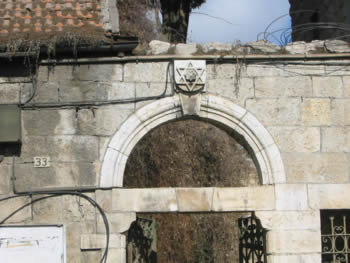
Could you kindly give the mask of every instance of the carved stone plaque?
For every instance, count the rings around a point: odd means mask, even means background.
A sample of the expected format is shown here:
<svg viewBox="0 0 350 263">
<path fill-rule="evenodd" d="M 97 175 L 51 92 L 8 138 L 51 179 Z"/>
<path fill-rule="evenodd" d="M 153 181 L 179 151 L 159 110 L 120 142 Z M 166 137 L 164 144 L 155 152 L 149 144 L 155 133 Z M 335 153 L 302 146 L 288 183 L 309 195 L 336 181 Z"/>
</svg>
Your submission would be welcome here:
<svg viewBox="0 0 350 263">
<path fill-rule="evenodd" d="M 174 71 L 176 87 L 177 91 L 188 94 L 194 94 L 199 92 L 204 91 L 205 87 L 206 77 L 206 60 L 176 60 L 174 63 Z"/>
</svg>

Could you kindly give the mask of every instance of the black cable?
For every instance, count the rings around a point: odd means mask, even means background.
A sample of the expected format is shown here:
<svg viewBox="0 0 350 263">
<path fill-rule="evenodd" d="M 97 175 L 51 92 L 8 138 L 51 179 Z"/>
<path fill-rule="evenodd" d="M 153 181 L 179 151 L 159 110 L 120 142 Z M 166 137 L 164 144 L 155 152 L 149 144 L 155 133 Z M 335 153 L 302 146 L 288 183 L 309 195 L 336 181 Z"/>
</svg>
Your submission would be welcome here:
<svg viewBox="0 0 350 263">
<path fill-rule="evenodd" d="M 307 9 L 301 10 L 292 11 L 286 14 L 280 16 L 270 22 L 263 32 L 257 33 L 257 40 L 263 39 L 267 41 L 270 38 L 274 39 L 279 45 L 284 46 L 288 44 L 288 43 L 292 41 L 292 35 L 296 33 L 304 33 L 315 30 L 339 30 L 345 33 L 331 39 L 340 39 L 348 37 L 350 30 L 350 25 L 343 23 L 331 22 L 333 18 L 331 16 L 327 16 L 327 14 L 323 13 L 324 19 L 329 20 L 329 22 L 325 21 L 321 22 L 312 22 L 293 25 L 288 28 L 282 28 L 269 32 L 270 29 L 278 20 L 298 14 L 310 13 L 310 19 L 313 14 L 320 14 L 320 11 L 316 9 L 312 9 L 308 10 Z M 279 33 L 279 37 L 274 35 Z"/>
<path fill-rule="evenodd" d="M 97 202 L 88 196 L 84 194 L 79 192 L 63 191 L 49 191 L 47 192 L 37 192 L 19 193 L 15 195 L 7 197 L 0 199 L 0 202 L 8 200 L 25 196 L 31 197 L 34 195 L 48 195 L 46 196 L 35 199 L 32 199 L 32 201 L 25 204 L 15 210 L 1 221 L 0 220 L 0 225 L 4 224 L 7 220 L 26 207 L 31 205 L 42 200 L 44 200 L 50 198 L 59 196 L 66 195 L 78 196 L 85 199 L 92 205 L 97 208 L 103 219 L 105 227 L 106 233 L 106 246 L 102 257 L 99 263 L 103 263 L 107 262 L 107 259 L 109 247 L 110 232 L 108 220 L 106 215 L 103 210 Z"/>
<path fill-rule="evenodd" d="M 159 95 L 143 97 L 124 99 L 117 100 L 97 101 L 90 101 L 92 102 L 84 101 L 73 102 L 61 103 L 42 103 L 26 104 L 27 102 L 21 105 L 22 110 L 23 109 L 46 108 L 69 107 L 80 107 L 101 106 L 119 104 L 135 103 L 145 101 L 153 100 L 157 100 L 162 98 L 171 97 L 175 94 L 175 82 L 173 72 L 170 81 L 169 80 L 169 76 L 173 70 L 170 70 L 170 66 L 173 66 L 173 61 L 168 63 L 166 71 L 166 77 L 165 88 L 163 92 Z M 171 93 L 167 95 L 168 87 L 169 82 L 171 84 Z M 33 96 L 27 101 L 30 101 L 34 97 L 35 93 L 33 91 Z M 35 85 L 36 87 L 36 82 Z"/>
</svg>

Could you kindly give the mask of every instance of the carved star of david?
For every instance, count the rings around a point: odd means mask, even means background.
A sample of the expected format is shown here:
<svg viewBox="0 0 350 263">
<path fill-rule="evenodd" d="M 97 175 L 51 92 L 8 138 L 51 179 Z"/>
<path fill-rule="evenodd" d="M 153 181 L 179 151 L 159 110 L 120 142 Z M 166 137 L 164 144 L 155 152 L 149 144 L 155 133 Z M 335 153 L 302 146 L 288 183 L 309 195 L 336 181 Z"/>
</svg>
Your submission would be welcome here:
<svg viewBox="0 0 350 263">
<path fill-rule="evenodd" d="M 179 76 L 178 82 L 176 83 L 180 86 L 178 86 L 182 91 L 190 93 L 195 92 L 197 92 L 203 88 L 205 84 L 205 79 L 203 78 L 204 72 L 205 74 L 205 69 L 200 67 L 194 67 L 192 63 L 190 61 L 186 67 L 179 67 L 176 69 Z"/>
</svg>

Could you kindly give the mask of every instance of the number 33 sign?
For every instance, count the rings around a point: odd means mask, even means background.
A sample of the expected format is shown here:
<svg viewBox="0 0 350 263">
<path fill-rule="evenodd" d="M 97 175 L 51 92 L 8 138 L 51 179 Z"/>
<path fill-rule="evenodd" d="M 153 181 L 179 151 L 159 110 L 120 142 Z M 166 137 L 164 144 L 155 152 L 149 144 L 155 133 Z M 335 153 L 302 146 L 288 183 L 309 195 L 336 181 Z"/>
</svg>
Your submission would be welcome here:
<svg viewBox="0 0 350 263">
<path fill-rule="evenodd" d="M 33 159 L 34 163 L 34 167 L 39 168 L 51 167 L 50 166 L 50 157 L 34 157 Z"/>
</svg>

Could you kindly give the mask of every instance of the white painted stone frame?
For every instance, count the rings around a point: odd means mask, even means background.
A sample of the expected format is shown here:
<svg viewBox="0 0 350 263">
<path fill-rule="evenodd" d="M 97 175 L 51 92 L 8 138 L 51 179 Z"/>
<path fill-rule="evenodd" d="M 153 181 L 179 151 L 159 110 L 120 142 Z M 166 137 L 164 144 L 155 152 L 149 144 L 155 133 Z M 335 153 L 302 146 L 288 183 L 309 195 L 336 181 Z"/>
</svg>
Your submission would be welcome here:
<svg viewBox="0 0 350 263">
<path fill-rule="evenodd" d="M 205 94 L 201 96 L 201 102 L 200 117 L 218 122 L 242 135 L 253 151 L 258 163 L 261 172 L 262 184 L 286 183 L 286 178 L 283 163 L 279 150 L 270 134 L 258 120 L 253 115 L 243 108 L 226 99 L 209 94 Z M 143 107 L 130 116 L 121 126 L 111 139 L 104 157 L 100 177 L 100 187 L 104 188 L 123 187 L 123 177 L 126 164 L 129 155 L 140 139 L 152 129 L 166 122 L 182 118 L 183 116 L 179 97 L 176 95 L 172 97 L 165 98 L 149 104 Z"/>
</svg>

